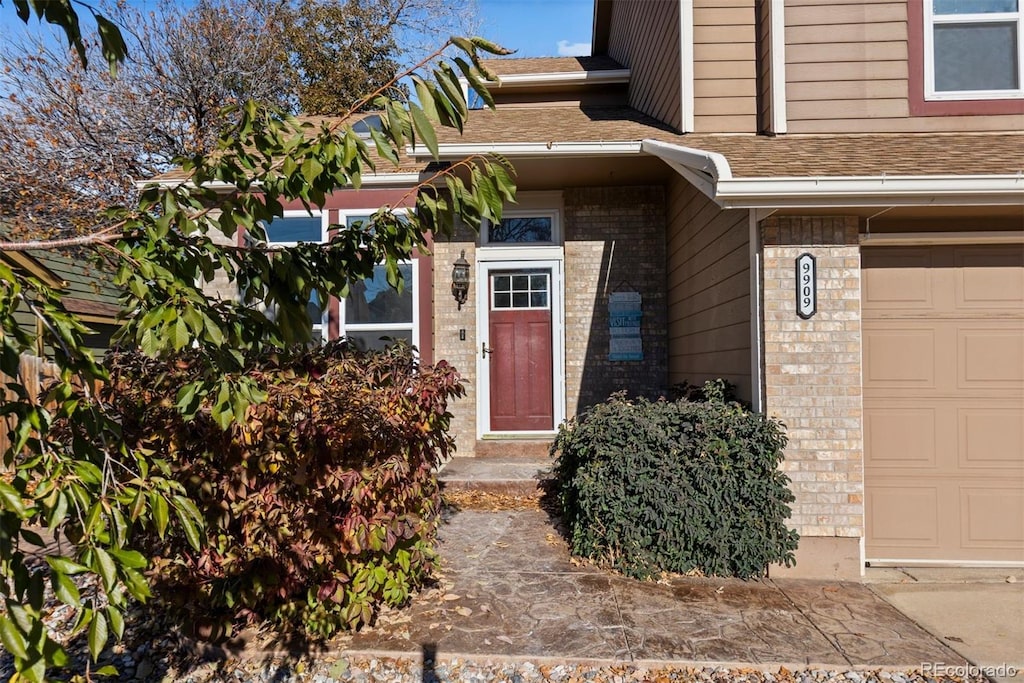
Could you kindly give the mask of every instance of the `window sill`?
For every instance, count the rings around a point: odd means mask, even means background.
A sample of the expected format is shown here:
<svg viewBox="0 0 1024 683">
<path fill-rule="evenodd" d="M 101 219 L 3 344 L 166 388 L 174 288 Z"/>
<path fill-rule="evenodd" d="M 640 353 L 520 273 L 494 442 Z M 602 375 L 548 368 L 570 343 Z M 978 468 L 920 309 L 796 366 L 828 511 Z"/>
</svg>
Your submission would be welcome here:
<svg viewBox="0 0 1024 683">
<path fill-rule="evenodd" d="M 929 99 L 911 94 L 909 101 L 910 116 L 960 116 L 983 115 L 1024 115 L 1024 96 L 1017 95 L 987 99 L 964 99 L 954 96 L 938 96 L 934 99 Z"/>
</svg>

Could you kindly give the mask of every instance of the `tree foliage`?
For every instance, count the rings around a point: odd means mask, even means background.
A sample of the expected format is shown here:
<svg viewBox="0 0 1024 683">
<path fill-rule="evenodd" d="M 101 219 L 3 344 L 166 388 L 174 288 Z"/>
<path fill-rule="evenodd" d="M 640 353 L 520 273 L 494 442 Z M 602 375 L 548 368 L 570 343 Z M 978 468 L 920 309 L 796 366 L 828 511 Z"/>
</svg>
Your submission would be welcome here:
<svg viewBox="0 0 1024 683">
<path fill-rule="evenodd" d="M 66 234 L 76 234 L 96 222 L 95 207 L 131 200 L 135 181 L 166 171 L 175 157 L 212 151 L 221 129 L 235 122 L 227 107 L 250 100 L 308 114 L 343 114 L 363 94 L 377 91 L 414 57 L 422 57 L 424 36 L 449 35 L 448 27 L 465 27 L 472 12 L 459 0 L 201 0 L 193 4 L 161 0 L 149 12 L 132 3 L 98 2 L 99 26 L 122 27 L 124 39 L 113 41 L 110 31 L 78 37 L 86 56 L 97 52 L 126 55 L 115 77 L 100 69 L 82 69 L 79 57 L 36 32 L 0 41 L 0 59 L 11 98 L 0 99 L 0 153 L 8 162 L 0 166 L 0 220 L 21 236 L 49 234 L 56 225 Z M 62 2 L 28 3 L 50 17 Z"/>
<path fill-rule="evenodd" d="M 250 100 L 290 108 L 289 76 L 281 57 L 285 38 L 263 11 L 246 0 L 203 1 L 187 7 L 164 0 L 157 11 L 146 13 L 131 5 L 113 5 L 109 10 L 110 21 L 131 28 L 127 41 L 132 53 L 115 78 L 103 70 L 81 68 L 79 61 L 36 33 L 4 42 L 0 55 L 11 96 L 0 102 L 0 152 L 7 162 L 0 167 L 0 219 L 20 236 L 52 235 L 57 227 L 63 234 L 77 234 L 96 223 L 98 207 L 131 200 L 135 192 L 134 182 L 167 170 L 175 157 L 211 151 L 224 124 L 224 107 Z"/>
<path fill-rule="evenodd" d="M 266 397 L 244 372 L 247 357 L 309 339 L 307 304 L 313 291 L 343 297 L 351 283 L 371 275 L 375 264 L 384 262 L 390 283 L 401 287 L 399 262 L 426 245 L 428 233 L 448 234 L 457 219 L 477 229 L 483 219 L 500 220 L 502 203 L 514 197 L 510 170 L 502 159 L 472 157 L 446 167 L 414 190 L 416 213 L 401 218 L 383 206 L 361 230 L 336 229 L 331 242 L 286 248 L 260 246 L 266 222 L 282 215 L 282 204 L 294 201 L 319 207 L 334 190 L 360 186 L 363 175 L 375 167 L 369 144 L 381 158 L 394 160 L 414 140 L 437 153 L 434 125 L 461 127 L 468 113 L 456 73 L 475 83 L 488 76 L 477 54 L 506 52 L 485 40 L 453 38 L 442 49 L 455 45 L 464 54 L 411 77 L 420 102 L 389 99 L 376 92 L 352 104 L 341 118 L 317 127 L 300 122 L 285 110 L 249 102 L 229 107 L 224 117 L 234 123 L 220 134 L 211 152 L 177 159 L 188 177 L 176 186 L 148 186 L 135 202 L 98 211 L 99 221 L 67 239 L 0 243 L 0 252 L 76 247 L 116 265 L 115 283 L 124 290 L 122 341 L 136 345 L 148 356 L 161 359 L 188 349 L 208 369 L 180 389 L 173 401 L 186 417 L 202 411 L 224 429 Z M 43 585 L 48 579 L 58 599 L 78 610 L 78 631 L 86 633 L 94 657 L 123 627 L 123 610 L 129 598 L 144 600 L 149 591 L 139 572 L 147 561 L 132 548 L 131 531 L 141 524 L 162 533 L 178 524 L 194 548 L 200 544 L 201 513 L 173 479 L 159 453 L 127 444 L 107 405 L 96 399 L 93 386 L 109 377 L 82 344 L 83 323 L 60 307 L 60 290 L 0 261 L 0 366 L 15 397 L 0 406 L 11 427 L 11 446 L 3 455 L 8 474 L 0 485 L 0 639 L 14 658 L 19 677 L 41 681 L 47 668 L 67 659 L 43 624 Z M 13 315 L 20 307 L 36 317 L 59 376 L 39 401 L 26 394 L 18 355 L 36 347 L 37 331 L 19 328 Z M 369 143 L 353 132 L 351 114 L 370 103 L 382 112 L 382 127 Z M 219 275 L 237 282 L 242 293 L 238 300 L 207 299 L 201 287 Z M 81 595 L 69 577 L 88 572 L 100 577 L 94 594 Z M 53 551 L 31 529 L 40 526 L 70 542 Z M 24 550 L 31 546 L 47 557 L 44 569 L 30 569 Z M 241 247 L 229 239 L 244 230 L 256 237 L 256 246 Z M 117 43 L 101 31 L 106 56 L 116 60 Z M 74 37 L 78 26 L 65 15 L 57 21 Z M 58 418 L 69 426 L 58 434 L 50 429 Z M 416 68 L 442 57 L 439 50 Z"/>
</svg>

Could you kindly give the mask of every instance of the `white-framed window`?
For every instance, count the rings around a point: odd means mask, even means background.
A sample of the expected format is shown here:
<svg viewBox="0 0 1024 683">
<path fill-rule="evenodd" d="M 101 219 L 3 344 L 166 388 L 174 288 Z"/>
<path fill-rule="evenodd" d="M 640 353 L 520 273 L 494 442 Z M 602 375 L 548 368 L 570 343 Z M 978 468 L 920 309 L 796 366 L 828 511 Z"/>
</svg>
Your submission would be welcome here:
<svg viewBox="0 0 1024 683">
<path fill-rule="evenodd" d="M 294 246 L 301 242 L 321 242 L 325 240 L 327 224 L 327 214 L 319 210 L 285 210 L 282 217 L 277 218 L 264 226 L 267 234 L 267 244 L 273 246 Z M 328 308 L 325 302 L 315 290 L 307 306 L 307 310 L 312 324 L 311 338 L 315 341 L 327 339 Z"/>
<path fill-rule="evenodd" d="M 924 38 L 925 100 L 1010 99 L 1024 97 L 1022 78 L 1024 71 L 1024 0 L 924 0 Z"/>
<path fill-rule="evenodd" d="M 387 281 L 385 265 L 376 265 L 373 277 L 351 285 L 349 295 L 339 303 L 339 334 L 346 337 L 359 348 L 364 350 L 384 348 L 391 339 L 402 339 L 418 347 L 420 342 L 419 337 L 418 260 L 413 260 L 399 265 L 403 278 L 403 289 L 398 293 Z M 340 210 L 338 221 L 339 225 L 352 226 L 355 222 L 368 221 L 376 209 Z"/>
<path fill-rule="evenodd" d="M 495 224 L 485 220 L 481 228 L 481 244 L 485 246 L 529 246 L 556 245 L 561 243 L 561 233 L 558 210 L 540 210 L 526 211 L 514 210 L 503 212 L 501 223 Z"/>
</svg>

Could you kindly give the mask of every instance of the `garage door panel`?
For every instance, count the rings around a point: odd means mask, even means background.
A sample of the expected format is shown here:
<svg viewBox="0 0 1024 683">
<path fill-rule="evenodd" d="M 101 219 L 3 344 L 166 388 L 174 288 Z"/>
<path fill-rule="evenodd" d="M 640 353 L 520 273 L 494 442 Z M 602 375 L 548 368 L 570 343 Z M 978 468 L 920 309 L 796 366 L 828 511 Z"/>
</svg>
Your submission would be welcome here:
<svg viewBox="0 0 1024 683">
<path fill-rule="evenodd" d="M 956 308 L 976 312 L 979 308 L 1019 310 L 1024 306 L 1024 248 L 1012 249 L 993 247 L 965 247 L 957 250 L 954 261 L 956 267 L 955 282 L 955 296 Z"/>
<path fill-rule="evenodd" d="M 889 387 L 930 389 L 935 387 L 935 366 L 937 341 L 935 330 L 927 327 L 902 327 L 888 326 L 880 328 L 872 328 L 865 326 L 863 332 L 864 357 L 863 368 L 865 386 Z"/>
<path fill-rule="evenodd" d="M 951 562 L 1024 562 L 1024 249 L 1019 245 L 866 248 L 862 259 L 865 288 L 862 324 L 864 399 L 866 551 L 869 559 Z"/>
<path fill-rule="evenodd" d="M 958 466 L 964 470 L 997 468 L 1024 471 L 1024 458 L 1020 457 L 1024 449 L 1024 403 L 1006 406 L 971 407 L 958 409 Z"/>
<path fill-rule="evenodd" d="M 1024 489 L 1019 485 L 1014 488 L 989 486 L 961 486 L 960 494 L 962 512 L 961 519 L 961 544 L 963 548 L 984 549 L 1024 550 Z"/>
<path fill-rule="evenodd" d="M 939 543 L 940 492 L 938 486 L 914 486 L 898 483 L 890 486 L 882 484 L 872 487 L 866 497 L 866 512 L 869 535 L 876 546 L 894 548 L 908 547 L 923 548 L 937 548 Z"/>
<path fill-rule="evenodd" d="M 933 255 L 930 250 L 895 249 L 865 251 L 863 256 L 862 305 L 865 309 L 910 309 L 931 310 L 934 305 L 933 299 L 935 288 L 933 284 Z"/>
<path fill-rule="evenodd" d="M 977 326 L 964 324 L 958 332 L 958 389 L 1012 389 L 1024 386 L 1024 326 L 1003 325 L 999 327 Z"/>
</svg>

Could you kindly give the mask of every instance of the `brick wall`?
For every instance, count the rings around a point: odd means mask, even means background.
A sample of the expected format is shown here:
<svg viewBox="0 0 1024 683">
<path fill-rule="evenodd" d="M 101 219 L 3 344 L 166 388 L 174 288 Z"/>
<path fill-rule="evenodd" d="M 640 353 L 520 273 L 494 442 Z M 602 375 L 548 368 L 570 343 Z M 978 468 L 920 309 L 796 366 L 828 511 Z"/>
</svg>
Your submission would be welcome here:
<svg viewBox="0 0 1024 683">
<path fill-rule="evenodd" d="M 566 414 L 571 417 L 582 408 L 602 400 L 613 392 L 624 388 L 632 394 L 658 395 L 666 387 L 665 222 L 664 191 L 659 187 L 565 189 L 563 196 L 566 374 Z M 448 241 L 438 241 L 434 246 L 434 338 L 436 359 L 445 359 L 457 367 L 466 380 L 467 396 L 449 407 L 454 416 L 452 428 L 460 455 L 473 455 L 476 443 L 477 366 L 476 281 L 472 282 L 468 301 L 460 312 L 450 294 L 451 265 L 464 248 L 475 279 L 476 275 L 476 235 L 463 230 Z M 608 292 L 628 289 L 639 291 L 643 297 L 642 333 L 644 357 L 642 361 L 609 361 Z M 460 329 L 466 329 L 465 341 L 459 339 Z"/>
<path fill-rule="evenodd" d="M 764 252 L 764 345 L 766 412 L 784 421 L 790 439 L 783 468 L 791 479 L 795 499 L 791 524 L 805 537 L 833 537 L 860 539 L 864 531 L 861 360 L 860 264 L 857 217 L 770 217 L 761 223 Z M 805 321 L 796 315 L 795 259 L 805 252 L 817 257 L 817 314 Z"/>
<path fill-rule="evenodd" d="M 434 361 L 445 360 L 455 366 L 463 376 L 466 395 L 449 405 L 449 410 L 453 415 L 451 430 L 456 442 L 456 455 L 473 455 L 476 439 L 476 403 L 477 399 L 476 366 L 477 361 L 476 286 L 476 234 L 464 227 L 456 230 L 450 241 L 439 237 L 432 247 L 434 272 L 433 331 Z M 451 267 L 464 249 L 470 265 L 471 281 L 467 301 L 460 310 L 451 294 Z M 465 329 L 465 340 L 460 339 L 459 331 Z"/>
<path fill-rule="evenodd" d="M 665 198 L 663 187 L 568 188 L 564 194 L 565 263 L 566 390 L 567 415 L 571 416 L 583 408 L 603 400 L 615 391 L 626 390 L 631 394 L 656 395 L 665 390 L 667 382 L 667 349 L 665 281 Z M 609 361 L 608 294 L 616 291 L 639 291 L 642 296 L 643 315 L 641 329 L 644 357 L 642 361 Z"/>
</svg>

